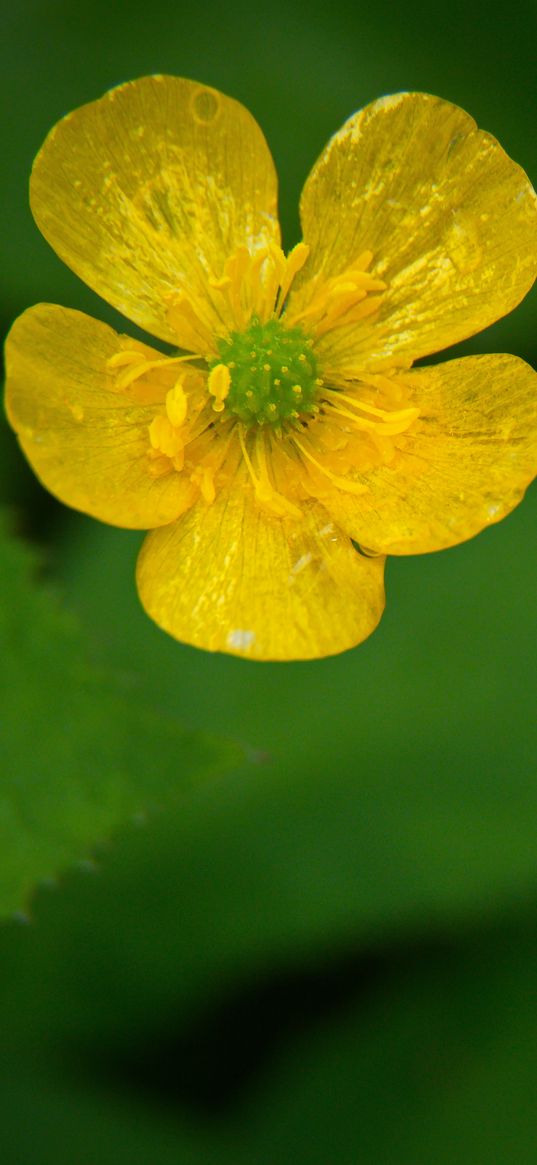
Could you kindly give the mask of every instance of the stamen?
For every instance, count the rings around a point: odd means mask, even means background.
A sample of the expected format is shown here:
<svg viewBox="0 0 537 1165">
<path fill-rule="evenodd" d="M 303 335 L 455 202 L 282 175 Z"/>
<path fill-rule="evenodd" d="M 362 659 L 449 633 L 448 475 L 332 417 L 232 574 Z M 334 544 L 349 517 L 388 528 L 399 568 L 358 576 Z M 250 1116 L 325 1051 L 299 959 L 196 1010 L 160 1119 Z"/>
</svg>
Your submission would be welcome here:
<svg viewBox="0 0 537 1165">
<path fill-rule="evenodd" d="M 285 260 L 285 265 L 280 278 L 280 288 L 277 299 L 275 310 L 275 315 L 280 315 L 283 306 L 287 297 L 293 281 L 297 273 L 302 268 L 308 257 L 310 251 L 310 247 L 301 241 L 290 251 Z"/>
<path fill-rule="evenodd" d="M 216 496 L 216 490 L 214 480 L 216 470 L 214 466 L 206 465 L 198 465 L 189 478 L 194 485 L 199 487 L 201 494 L 207 504 L 212 504 Z"/>
<path fill-rule="evenodd" d="M 158 414 L 152 421 L 149 427 L 149 435 L 152 448 L 172 459 L 180 453 L 184 447 L 184 438 L 180 431 L 174 427 L 167 416 L 163 414 Z"/>
<path fill-rule="evenodd" d="M 219 293 L 224 302 L 223 319 L 227 310 L 231 315 L 231 321 L 237 330 L 243 330 L 254 316 L 262 322 L 280 314 L 295 275 L 303 265 L 309 253 L 309 247 L 301 242 L 294 247 L 287 257 L 277 244 L 271 241 L 251 254 L 246 246 L 242 245 L 225 261 L 221 278 L 210 278 L 209 285 L 212 290 Z M 217 309 L 222 313 L 222 304 Z"/>
<path fill-rule="evenodd" d="M 125 349 L 113 355 L 107 362 L 107 368 L 112 371 L 118 368 L 125 367 L 124 371 L 118 375 L 116 382 L 118 389 L 124 389 L 128 387 L 136 380 L 143 376 L 148 372 L 174 364 L 178 364 L 199 358 L 199 354 L 193 353 L 177 357 L 162 357 L 155 360 L 148 360 L 144 352 L 134 349 Z"/>
<path fill-rule="evenodd" d="M 356 495 L 360 495 L 367 492 L 367 487 L 359 483 L 340 477 L 332 472 L 327 466 L 320 463 L 308 450 L 302 442 L 293 436 L 293 443 L 299 450 L 324 476 L 328 477 L 333 484 L 342 490 Z"/>
<path fill-rule="evenodd" d="M 407 410 L 413 414 L 410 418 L 391 422 L 389 421 L 380 421 L 368 420 L 359 416 L 347 409 L 343 406 L 334 404 L 330 401 L 326 401 L 327 413 L 328 416 L 341 416 L 351 420 L 357 429 L 367 432 L 375 432 L 380 435 L 396 435 L 406 430 L 414 418 L 419 414 L 419 410 Z"/>
<path fill-rule="evenodd" d="M 210 286 L 222 292 L 227 300 L 236 321 L 242 325 L 246 322 L 243 317 L 243 312 L 241 300 L 241 292 L 247 269 L 251 261 L 250 253 L 245 245 L 240 245 L 234 253 L 225 262 L 223 276 L 219 279 L 210 279 Z"/>
<path fill-rule="evenodd" d="M 259 470 L 259 477 L 254 468 L 246 446 L 244 426 L 240 423 L 238 427 L 240 444 L 245 463 L 253 484 L 256 498 L 260 505 L 276 516 L 285 517 L 302 518 L 302 512 L 291 502 L 276 491 L 270 482 L 264 440 L 264 435 L 260 430 L 256 436 L 256 452 Z"/>
<path fill-rule="evenodd" d="M 187 348 L 193 352 L 201 352 L 204 356 L 214 351 L 214 320 L 210 318 L 202 301 L 193 294 L 189 297 L 182 291 L 178 291 L 171 297 L 167 311 L 167 316 L 170 326 L 177 332 L 180 346 Z"/>
<path fill-rule="evenodd" d="M 121 366 L 143 362 L 145 358 L 144 353 L 139 350 L 127 349 L 122 349 L 107 360 L 107 369 L 114 369 Z"/>
<path fill-rule="evenodd" d="M 181 379 L 179 379 L 173 388 L 169 390 L 166 396 L 166 410 L 169 421 L 173 426 L 179 427 L 183 425 L 187 415 L 188 400 L 182 384 Z"/>
<path fill-rule="evenodd" d="M 318 338 L 335 327 L 348 325 L 373 313 L 378 309 L 381 296 L 370 296 L 370 292 L 383 292 L 387 286 L 384 281 L 369 274 L 367 270 L 373 258 L 372 252 L 366 251 L 346 270 L 319 283 L 313 293 L 310 302 L 298 312 L 291 312 L 292 322 L 306 321 Z"/>
<path fill-rule="evenodd" d="M 264 263 L 259 269 L 259 274 L 256 280 L 256 287 L 252 289 L 251 300 L 258 318 L 264 321 L 269 319 L 274 313 L 279 286 L 285 270 L 285 256 L 280 247 L 271 242 L 268 247 Z"/>
<path fill-rule="evenodd" d="M 364 250 L 353 263 L 352 266 L 353 270 L 358 271 L 366 271 L 371 264 L 373 257 L 373 252 L 370 250 Z"/>
<path fill-rule="evenodd" d="M 265 445 L 265 434 L 259 430 L 255 439 L 256 450 L 259 472 L 259 486 L 257 492 L 257 499 L 268 508 L 278 515 L 302 518 L 302 511 L 276 490 L 272 484 L 270 478 Z"/>
<path fill-rule="evenodd" d="M 350 365 L 339 369 L 345 380 L 353 380 L 363 383 L 368 387 L 380 390 L 384 398 L 396 405 L 408 398 L 408 385 L 399 373 L 404 370 L 399 369 L 386 375 L 377 373 L 364 372 L 363 366 L 357 367 Z"/>
<path fill-rule="evenodd" d="M 189 436 L 186 450 L 189 467 L 195 464 L 190 476 L 190 481 L 200 492 L 206 504 L 213 504 L 217 491 L 216 477 L 226 461 L 235 435 L 235 428 L 233 424 L 223 425 L 218 431 L 218 436 L 212 426 L 212 420 L 209 426 L 196 435 L 195 442 Z"/>
<path fill-rule="evenodd" d="M 207 431 L 211 429 L 214 423 L 213 412 L 202 408 L 194 419 L 198 421 L 197 425 L 193 423 L 192 427 L 185 426 L 185 445 L 190 445 L 195 441 L 202 437 Z"/>
<path fill-rule="evenodd" d="M 181 446 L 172 460 L 172 464 L 174 469 L 178 472 L 182 471 L 184 467 L 185 457 L 185 446 Z"/>
<path fill-rule="evenodd" d="M 229 393 L 231 381 L 231 375 L 229 367 L 221 362 L 213 367 L 209 373 L 208 380 L 208 391 L 215 399 L 212 407 L 215 412 L 222 412 L 225 406 L 224 402 Z"/>
<path fill-rule="evenodd" d="M 335 327 L 340 326 L 347 326 L 375 313 L 379 308 L 382 298 L 381 296 L 371 296 L 371 298 L 363 299 L 353 307 L 347 308 L 342 312 L 339 310 L 337 305 L 319 321 L 319 323 L 313 326 L 318 338 Z"/>
<path fill-rule="evenodd" d="M 323 395 L 324 398 L 329 398 L 329 401 L 339 402 L 344 401 L 353 407 L 369 414 L 389 423 L 396 422 L 402 422 L 406 428 L 418 416 L 420 412 L 419 408 L 413 407 L 409 407 L 405 409 L 389 411 L 369 404 L 361 400 L 351 396 L 343 392 L 336 390 L 325 388 Z"/>
</svg>

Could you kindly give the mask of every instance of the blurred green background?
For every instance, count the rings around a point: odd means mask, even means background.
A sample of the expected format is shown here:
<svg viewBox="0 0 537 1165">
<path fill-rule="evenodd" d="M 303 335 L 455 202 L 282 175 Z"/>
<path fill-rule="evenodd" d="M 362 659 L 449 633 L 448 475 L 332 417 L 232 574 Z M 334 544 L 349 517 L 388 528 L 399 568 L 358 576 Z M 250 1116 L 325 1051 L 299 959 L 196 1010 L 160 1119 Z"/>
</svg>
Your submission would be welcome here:
<svg viewBox="0 0 537 1165">
<path fill-rule="evenodd" d="M 261 665 L 199 652 L 169 640 L 141 613 L 132 576 L 140 536 L 108 528 L 61 508 L 36 484 L 5 425 L 1 437 L 0 496 L 13 534 L 38 549 L 38 569 L 11 534 L 2 550 L 3 770 L 0 814 L 7 920 L 0 934 L 2 1013 L 0 1148 L 3 1165 L 450 1165 L 532 1165 L 537 1158 L 537 726 L 535 489 L 511 517 L 464 546 L 436 555 L 388 562 L 388 609 L 376 635 L 352 653 L 315 663 Z M 327 139 L 351 112 L 385 92 L 424 89 L 463 105 L 537 181 L 536 0 L 520 0 L 508 10 L 483 2 L 348 2 L 194 4 L 52 0 L 24 0 L 1 10 L 4 332 L 18 312 L 40 300 L 62 303 L 125 326 L 59 262 L 34 227 L 27 204 L 27 174 L 46 133 L 63 114 L 122 81 L 155 71 L 184 75 L 214 85 L 244 102 L 261 123 L 277 162 L 285 245 L 297 242 L 300 186 Z M 537 296 L 533 292 L 514 314 L 456 351 L 512 351 L 537 365 Z"/>
</svg>

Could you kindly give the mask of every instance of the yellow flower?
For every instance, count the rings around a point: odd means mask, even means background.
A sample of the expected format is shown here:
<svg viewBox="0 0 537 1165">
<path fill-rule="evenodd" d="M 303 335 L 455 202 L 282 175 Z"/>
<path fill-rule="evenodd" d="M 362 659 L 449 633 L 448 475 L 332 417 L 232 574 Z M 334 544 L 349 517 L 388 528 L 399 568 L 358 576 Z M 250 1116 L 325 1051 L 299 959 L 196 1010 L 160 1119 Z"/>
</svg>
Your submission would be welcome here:
<svg viewBox="0 0 537 1165">
<path fill-rule="evenodd" d="M 174 349 L 168 355 L 71 309 L 41 304 L 18 318 L 8 339 L 8 414 L 25 453 L 45 485 L 63 502 L 109 523 L 150 530 L 140 555 L 136 582 L 148 615 L 173 636 L 197 646 L 260 659 L 312 658 L 342 651 L 362 641 L 375 628 L 384 607 L 383 556 L 438 550 L 469 538 L 516 506 L 537 467 L 537 374 L 513 355 L 475 356 L 412 370 L 412 362 L 469 336 L 511 310 L 527 292 L 537 274 L 537 203 L 524 172 L 461 109 L 428 94 L 406 93 L 380 99 L 350 118 L 325 149 L 306 182 L 300 205 L 303 238 L 286 257 L 280 246 L 274 165 L 258 125 L 241 105 L 210 88 L 176 77 L 148 77 L 120 87 L 65 118 L 52 131 L 35 161 L 30 194 L 37 224 L 62 259 L 115 309 Z"/>
</svg>

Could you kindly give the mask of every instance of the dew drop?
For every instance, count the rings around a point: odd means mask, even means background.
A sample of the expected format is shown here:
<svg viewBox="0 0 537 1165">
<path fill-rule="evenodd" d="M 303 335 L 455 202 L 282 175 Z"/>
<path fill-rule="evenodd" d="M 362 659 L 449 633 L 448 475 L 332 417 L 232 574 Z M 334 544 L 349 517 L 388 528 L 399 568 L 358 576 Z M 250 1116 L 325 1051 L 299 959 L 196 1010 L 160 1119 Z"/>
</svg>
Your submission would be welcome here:
<svg viewBox="0 0 537 1165">
<path fill-rule="evenodd" d="M 255 634 L 252 630 L 236 629 L 229 632 L 227 639 L 228 646 L 237 650 L 242 650 L 247 651 L 251 646 L 255 638 Z"/>
</svg>

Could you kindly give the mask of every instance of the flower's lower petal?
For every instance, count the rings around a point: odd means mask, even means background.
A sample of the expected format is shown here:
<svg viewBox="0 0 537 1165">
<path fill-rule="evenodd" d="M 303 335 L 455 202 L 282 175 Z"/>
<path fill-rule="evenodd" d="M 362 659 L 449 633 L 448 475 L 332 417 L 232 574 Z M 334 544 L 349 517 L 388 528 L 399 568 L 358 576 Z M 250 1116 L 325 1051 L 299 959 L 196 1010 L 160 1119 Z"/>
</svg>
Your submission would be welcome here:
<svg viewBox="0 0 537 1165">
<path fill-rule="evenodd" d="M 424 93 L 402 93 L 378 100 L 350 118 L 328 144 L 306 181 L 300 205 L 304 236 L 311 249 L 308 262 L 296 279 L 290 298 L 290 311 L 297 311 L 311 292 L 307 286 L 312 274 L 327 278 L 344 272 L 365 250 L 374 253 L 370 273 L 387 283 L 387 290 L 378 297 L 378 311 L 350 326 L 340 327 L 323 336 L 318 347 L 326 365 L 339 368 L 391 363 L 404 364 L 440 350 L 476 332 L 512 310 L 532 285 L 537 273 L 537 199 L 525 172 L 507 156 L 493 136 L 479 130 L 470 116 L 455 105 Z"/>
<path fill-rule="evenodd" d="M 221 277 L 224 261 L 240 245 L 280 242 L 276 213 L 277 179 L 268 146 L 254 119 L 240 103 L 194 81 L 168 76 L 151 76 L 127 83 L 69 114 L 51 131 L 35 161 L 31 185 L 32 208 L 38 227 L 63 260 L 102 297 L 151 334 L 192 351 L 188 333 L 183 338 L 167 317 L 172 298 L 179 292 L 205 304 L 210 316 L 207 294 L 208 276 Z"/>
<path fill-rule="evenodd" d="M 6 403 L 8 416 L 24 452 L 43 484 L 64 503 L 111 524 L 145 529 L 169 522 L 183 510 L 189 485 L 176 471 L 155 480 L 149 473 L 149 426 L 155 414 L 155 405 L 135 404 L 132 393 L 113 390 L 113 380 L 107 373 L 107 360 L 120 350 L 120 337 L 113 329 L 79 312 L 52 305 L 42 304 L 26 311 L 14 324 L 6 343 Z M 161 354 L 147 347 L 148 356 L 158 358 Z"/>
<path fill-rule="evenodd" d="M 413 401 L 421 410 L 421 415 L 408 431 L 395 439 L 396 451 L 392 461 L 353 479 L 361 481 L 367 490 L 359 497 L 332 489 L 322 501 L 339 524 L 360 544 L 382 554 L 407 554 L 434 551 L 467 540 L 487 526 L 500 520 L 517 505 L 537 471 L 537 373 L 521 359 L 507 355 L 478 355 L 404 373 L 404 379 L 413 392 Z"/>
<path fill-rule="evenodd" d="M 285 660 L 314 658 L 342 652 L 366 638 L 378 624 L 384 606 L 383 559 L 369 559 L 359 555 L 316 502 L 307 508 L 302 521 L 272 517 L 259 508 L 241 470 L 228 493 L 221 492 L 210 507 L 201 502 L 171 526 L 152 532 L 143 545 L 138 562 L 137 579 L 141 600 L 149 615 L 167 632 L 185 642 L 209 650 L 226 652 L 258 660 Z"/>
</svg>

